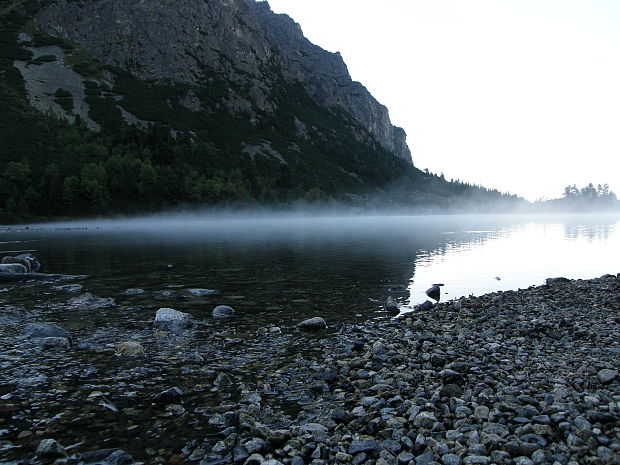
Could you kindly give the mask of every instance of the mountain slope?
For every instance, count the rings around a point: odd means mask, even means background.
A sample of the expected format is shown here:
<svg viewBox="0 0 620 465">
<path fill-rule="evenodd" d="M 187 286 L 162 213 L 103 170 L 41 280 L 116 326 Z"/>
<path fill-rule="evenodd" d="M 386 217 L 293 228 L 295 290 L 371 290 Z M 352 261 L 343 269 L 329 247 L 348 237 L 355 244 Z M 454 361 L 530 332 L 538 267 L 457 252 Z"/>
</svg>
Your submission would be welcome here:
<svg viewBox="0 0 620 465">
<path fill-rule="evenodd" d="M 0 157 L 0 221 L 13 222 L 27 218 L 156 210 L 181 204 L 218 204 L 225 202 L 288 204 L 301 200 L 308 202 L 363 202 L 396 199 L 401 203 L 448 203 L 465 193 L 487 195 L 486 191 L 419 171 L 413 166 L 403 130 L 391 126 L 387 109 L 378 103 L 361 84 L 352 81 L 340 56 L 322 50 L 305 39 L 298 25 L 288 17 L 272 13 L 266 3 L 249 0 L 149 0 L 9 0 L 0 6 Z"/>
<path fill-rule="evenodd" d="M 274 14 L 267 3 L 250 0 L 211 0 L 206 2 L 191 0 L 101 0 L 86 2 L 72 2 L 61 0 L 44 8 L 36 17 L 36 24 L 47 33 L 82 45 L 101 62 L 124 69 L 141 79 L 209 87 L 214 73 L 235 85 L 227 88 L 221 102 L 233 113 L 245 113 L 254 121 L 266 118 L 276 110 L 277 103 L 271 98 L 284 81 L 288 85 L 300 84 L 316 103 L 327 109 L 341 109 L 370 134 L 384 149 L 411 163 L 411 155 L 405 141 L 404 131 L 391 125 L 387 109 L 376 101 L 362 85 L 351 80 L 346 66 L 340 55 L 330 53 L 311 43 L 304 37 L 300 27 L 287 16 Z M 308 125 L 298 118 L 298 125 Z M 363 133 L 357 137 L 363 141 Z"/>
</svg>

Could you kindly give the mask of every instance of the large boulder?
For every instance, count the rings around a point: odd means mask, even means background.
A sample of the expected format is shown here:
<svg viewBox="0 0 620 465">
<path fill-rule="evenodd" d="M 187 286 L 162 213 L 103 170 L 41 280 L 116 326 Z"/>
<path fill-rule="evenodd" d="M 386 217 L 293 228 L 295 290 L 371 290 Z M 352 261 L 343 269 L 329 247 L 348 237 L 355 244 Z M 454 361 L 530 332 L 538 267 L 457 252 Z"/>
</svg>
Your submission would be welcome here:
<svg viewBox="0 0 620 465">
<path fill-rule="evenodd" d="M 63 337 L 45 337 L 36 339 L 40 349 L 47 351 L 60 351 L 67 350 L 71 348 L 71 343 L 70 339 Z"/>
<path fill-rule="evenodd" d="M 27 274 L 32 272 L 32 266 L 30 261 L 24 258 L 9 256 L 4 256 L 0 262 L 0 264 L 18 264 L 23 265 L 26 269 Z"/>
<path fill-rule="evenodd" d="M 43 459 L 52 460 L 68 456 L 65 450 L 55 439 L 43 439 L 39 444 L 35 452 L 36 456 Z"/>
<path fill-rule="evenodd" d="M 37 272 L 40 270 L 41 266 L 40 262 L 38 260 L 35 256 L 30 253 L 25 253 L 17 256 L 16 258 L 22 259 L 27 261 L 30 262 L 30 268 L 32 272 Z"/>
<path fill-rule="evenodd" d="M 85 293 L 81 295 L 70 299 L 68 302 L 71 307 L 79 309 L 85 309 L 89 310 L 113 307 L 115 307 L 116 303 L 114 299 L 110 298 L 103 298 L 95 296 L 90 293 Z"/>
<path fill-rule="evenodd" d="M 9 276 L 13 275 L 24 274 L 28 273 L 28 269 L 23 264 L 19 263 L 2 263 L 0 266 L 0 275 L 9 275 Z"/>
<path fill-rule="evenodd" d="M 192 328 L 195 323 L 192 316 L 188 313 L 181 312 L 171 308 L 160 308 L 156 313 L 154 323 L 157 328 L 169 331 L 178 331 Z"/>
<path fill-rule="evenodd" d="M 441 286 L 443 286 L 443 284 L 433 284 L 431 288 L 430 288 L 425 292 L 427 296 L 437 301 L 441 300 L 440 299 L 441 290 Z"/>
<path fill-rule="evenodd" d="M 314 317 L 303 321 L 297 324 L 297 328 L 304 330 L 321 330 L 327 328 L 327 324 L 325 320 L 321 317 Z"/>
<path fill-rule="evenodd" d="M 219 305 L 212 310 L 212 316 L 216 318 L 226 318 L 234 316 L 235 311 L 232 307 L 224 305 Z"/>
</svg>

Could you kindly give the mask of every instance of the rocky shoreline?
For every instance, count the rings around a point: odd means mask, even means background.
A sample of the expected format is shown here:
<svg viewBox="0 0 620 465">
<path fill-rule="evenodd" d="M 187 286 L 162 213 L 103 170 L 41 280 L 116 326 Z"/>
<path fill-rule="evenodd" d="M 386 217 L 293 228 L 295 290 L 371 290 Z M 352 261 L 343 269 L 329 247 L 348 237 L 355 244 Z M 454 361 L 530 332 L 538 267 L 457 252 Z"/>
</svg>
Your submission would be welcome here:
<svg viewBox="0 0 620 465">
<path fill-rule="evenodd" d="M 138 327 L 135 334 L 98 335 L 96 328 L 68 329 L 71 334 L 46 335 L 46 345 L 37 344 L 29 310 L 0 306 L 1 328 L 0 455 L 8 463 L 129 464 L 133 463 L 194 464 L 241 463 L 250 465 L 355 464 L 408 465 L 481 465 L 496 464 L 603 465 L 620 463 L 620 276 L 607 275 L 593 280 L 548 280 L 547 285 L 455 300 L 400 316 L 310 332 L 294 327 L 267 327 L 245 336 L 216 321 L 189 325 L 182 332 Z"/>
</svg>

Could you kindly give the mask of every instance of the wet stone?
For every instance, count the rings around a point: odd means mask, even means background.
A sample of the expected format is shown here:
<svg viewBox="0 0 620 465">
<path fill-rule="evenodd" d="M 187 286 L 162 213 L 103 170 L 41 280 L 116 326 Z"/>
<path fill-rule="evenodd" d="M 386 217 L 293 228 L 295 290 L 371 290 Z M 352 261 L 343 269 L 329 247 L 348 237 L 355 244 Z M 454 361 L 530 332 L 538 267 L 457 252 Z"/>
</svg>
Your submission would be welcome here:
<svg viewBox="0 0 620 465">
<path fill-rule="evenodd" d="M 297 324 L 297 328 L 304 330 L 310 330 L 308 331 L 326 329 L 327 325 L 326 321 L 321 317 L 312 317 L 314 318 L 307 319 Z"/>
<path fill-rule="evenodd" d="M 39 444 L 35 452 L 35 456 L 47 459 L 55 459 L 67 456 L 67 454 L 65 450 L 56 440 L 52 439 L 43 439 Z"/>
<path fill-rule="evenodd" d="M 135 357 L 142 357 L 146 356 L 146 352 L 144 348 L 140 343 L 133 341 L 126 341 L 128 342 L 123 342 L 117 345 L 115 352 L 116 356 Z"/>
<path fill-rule="evenodd" d="M 232 307 L 225 305 L 220 305 L 215 307 L 212 311 L 212 316 L 215 318 L 229 318 L 234 316 L 235 312 L 235 311 Z"/>
<path fill-rule="evenodd" d="M 24 335 L 30 338 L 43 338 L 50 337 L 63 338 L 70 339 L 70 334 L 66 330 L 56 325 L 41 323 L 31 323 L 25 326 Z"/>
<path fill-rule="evenodd" d="M 69 299 L 68 303 L 71 308 L 85 310 L 91 310 L 114 307 L 116 306 L 115 300 L 111 298 L 103 298 L 95 296 L 90 293 L 85 293 L 81 295 L 70 299 Z"/>
<path fill-rule="evenodd" d="M 84 286 L 80 284 L 64 284 L 66 285 L 61 285 L 53 286 L 52 289 L 59 291 L 74 293 L 75 293 L 79 292 L 83 290 Z"/>
<path fill-rule="evenodd" d="M 154 323 L 157 328 L 164 330 L 175 331 L 189 329 L 194 326 L 194 321 L 192 316 L 188 313 L 181 312 L 170 308 L 160 308 L 156 313 Z"/>
</svg>

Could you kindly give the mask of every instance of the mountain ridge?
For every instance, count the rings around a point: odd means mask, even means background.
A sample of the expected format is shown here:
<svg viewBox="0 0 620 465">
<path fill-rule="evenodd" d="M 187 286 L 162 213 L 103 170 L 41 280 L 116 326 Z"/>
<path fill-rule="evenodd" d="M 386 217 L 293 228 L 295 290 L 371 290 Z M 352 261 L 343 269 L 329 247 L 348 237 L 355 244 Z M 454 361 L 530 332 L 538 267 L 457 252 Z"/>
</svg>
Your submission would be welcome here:
<svg viewBox="0 0 620 465">
<path fill-rule="evenodd" d="M 97 59 L 106 64 L 128 70 L 141 79 L 161 81 L 168 79 L 176 83 L 208 85 L 208 73 L 215 72 L 247 90 L 243 95 L 230 88 L 224 103 L 234 113 L 246 112 L 254 122 L 263 112 L 272 113 L 273 105 L 270 95 L 277 82 L 273 73 L 280 73 L 287 83 L 299 82 L 318 104 L 328 109 L 341 108 L 373 136 L 384 149 L 407 162 L 412 163 L 404 129 L 392 126 L 387 108 L 379 103 L 361 84 L 352 80 L 340 54 L 326 51 L 306 39 L 299 25 L 286 15 L 273 13 L 267 3 L 250 0 L 211 0 L 207 2 L 160 0 L 145 2 L 138 0 L 98 0 L 86 2 L 59 0 L 44 7 L 35 17 L 36 26 L 50 35 L 69 40 L 84 47 Z"/>
</svg>

